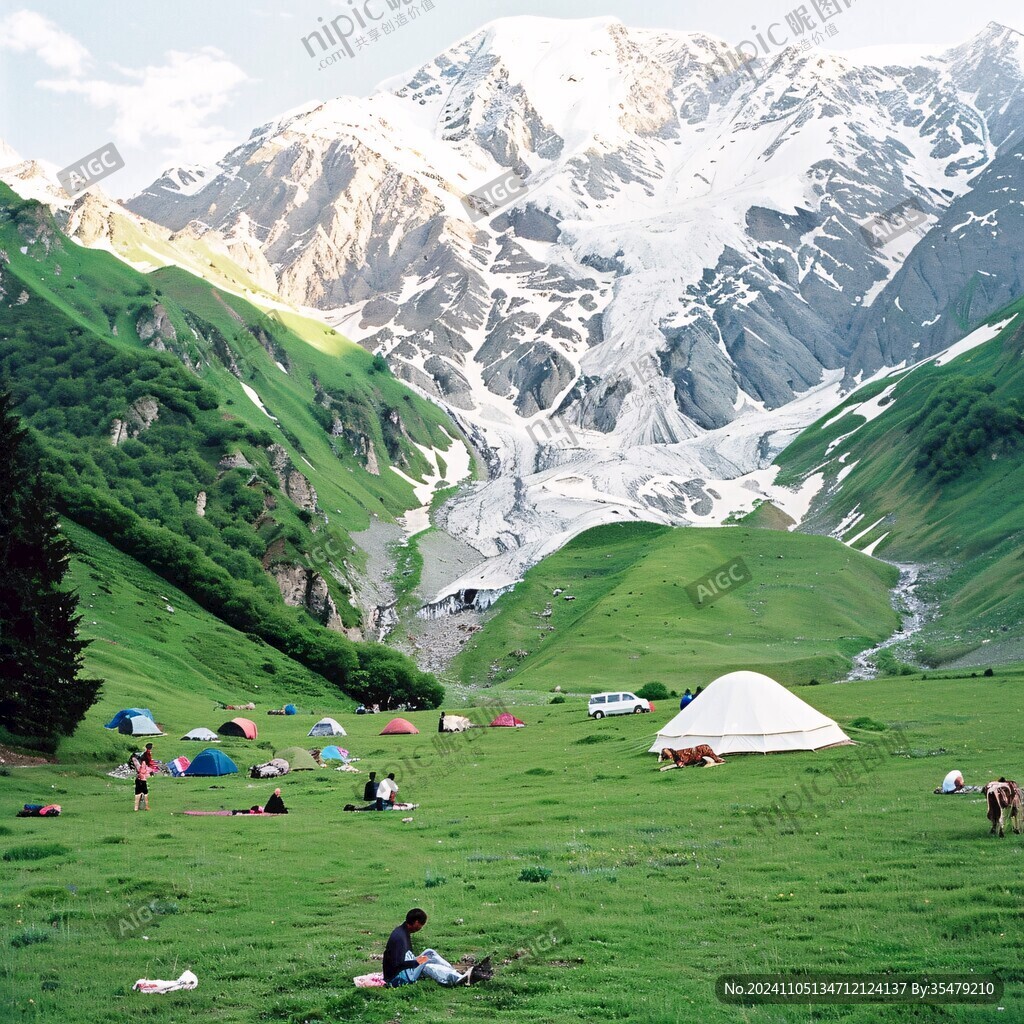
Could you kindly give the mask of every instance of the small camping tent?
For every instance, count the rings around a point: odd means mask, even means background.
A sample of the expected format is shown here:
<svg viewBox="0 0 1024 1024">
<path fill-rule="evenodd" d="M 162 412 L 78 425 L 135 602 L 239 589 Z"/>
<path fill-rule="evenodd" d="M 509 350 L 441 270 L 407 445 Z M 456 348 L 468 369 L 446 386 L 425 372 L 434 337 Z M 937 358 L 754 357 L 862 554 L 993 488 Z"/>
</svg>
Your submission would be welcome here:
<svg viewBox="0 0 1024 1024">
<path fill-rule="evenodd" d="M 320 753 L 321 760 L 332 760 L 347 761 L 351 758 L 348 750 L 335 745 L 331 745 L 324 748 Z"/>
<path fill-rule="evenodd" d="M 229 757 L 219 750 L 209 748 L 204 750 L 193 759 L 184 773 L 185 777 L 217 777 L 238 772 L 237 766 Z"/>
<path fill-rule="evenodd" d="M 119 710 L 114 716 L 104 727 L 108 729 L 118 729 L 122 721 L 127 718 L 139 716 L 143 716 L 154 720 L 153 714 L 149 709 L 131 708 Z"/>
<path fill-rule="evenodd" d="M 297 707 L 293 704 L 289 703 L 284 706 L 284 710 L 285 714 L 289 716 L 297 714 Z"/>
<path fill-rule="evenodd" d="M 441 732 L 447 732 L 458 733 L 463 732 L 473 727 L 473 722 L 468 717 L 450 714 L 443 716 Z"/>
<path fill-rule="evenodd" d="M 418 734 L 419 730 L 413 725 L 405 719 L 399 717 L 391 720 L 380 733 L 380 735 Z"/>
<path fill-rule="evenodd" d="M 138 715 L 133 717 L 127 717 L 121 720 L 118 726 L 118 733 L 138 737 L 164 735 L 152 719 L 143 715 Z"/>
<path fill-rule="evenodd" d="M 717 753 L 764 753 L 799 750 L 814 750 L 851 742 L 834 721 L 816 710 L 770 677 L 753 671 L 736 671 L 720 677 L 707 686 L 699 699 L 691 702 L 662 728 L 649 751 L 658 754 L 664 747 L 681 748 L 707 744 Z"/>
<path fill-rule="evenodd" d="M 253 740 L 257 739 L 258 732 L 255 723 L 247 719 L 237 717 L 225 723 L 219 729 L 219 733 L 223 736 L 228 736 L 248 739 Z"/>
<path fill-rule="evenodd" d="M 490 727 L 524 727 L 525 723 L 508 712 L 504 712 L 496 717 L 490 724 Z"/>
<path fill-rule="evenodd" d="M 181 740 L 193 741 L 218 742 L 218 735 L 209 729 L 200 727 L 192 730 L 183 736 Z"/>
<path fill-rule="evenodd" d="M 291 747 L 277 753 L 276 757 L 284 760 L 288 762 L 291 771 L 313 770 L 318 768 L 319 766 L 312 756 L 309 751 L 299 747 Z"/>
<path fill-rule="evenodd" d="M 180 777 L 184 775 L 191 763 L 187 757 L 180 756 L 166 763 L 166 767 L 169 773 L 174 777 Z"/>
<path fill-rule="evenodd" d="M 342 726 L 335 719 L 326 716 L 316 723 L 309 732 L 307 736 L 314 737 L 343 736 L 347 735 Z"/>
</svg>

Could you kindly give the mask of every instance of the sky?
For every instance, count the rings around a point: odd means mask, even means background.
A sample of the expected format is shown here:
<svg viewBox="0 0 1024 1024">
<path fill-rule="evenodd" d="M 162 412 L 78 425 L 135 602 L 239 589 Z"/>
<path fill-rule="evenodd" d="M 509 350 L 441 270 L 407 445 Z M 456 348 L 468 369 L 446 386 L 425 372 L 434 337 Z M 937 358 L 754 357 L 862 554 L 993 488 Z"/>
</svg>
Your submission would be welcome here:
<svg viewBox="0 0 1024 1024">
<path fill-rule="evenodd" d="M 120 199 L 133 194 L 174 164 L 213 163 L 254 129 L 290 109 L 340 95 L 369 96 L 381 81 L 412 70 L 496 18 L 526 15 L 573 19 L 613 16 L 630 26 L 708 32 L 735 46 L 778 21 L 785 31 L 786 16 L 801 6 L 800 0 L 643 0 L 383 0 L 253 0 L 175 0 L 165 3 L 51 0 L 0 0 L 0 138 L 22 155 L 65 167 L 113 140 L 126 164 L 104 182 L 104 190 Z M 931 0 L 927 3 L 881 0 L 838 0 L 842 11 L 831 19 L 836 31 L 827 45 L 837 51 L 903 44 L 923 44 L 937 51 L 972 37 L 991 20 L 1024 31 L 1020 0 Z M 345 15 L 367 44 L 357 50 L 354 41 L 328 67 L 316 41 L 302 42 L 326 23 L 346 27 Z M 359 28 L 354 7 L 393 27 L 372 40 Z M 407 22 L 395 26 L 390 5 L 400 6 Z M 803 5 L 814 18 L 814 0 Z"/>
</svg>

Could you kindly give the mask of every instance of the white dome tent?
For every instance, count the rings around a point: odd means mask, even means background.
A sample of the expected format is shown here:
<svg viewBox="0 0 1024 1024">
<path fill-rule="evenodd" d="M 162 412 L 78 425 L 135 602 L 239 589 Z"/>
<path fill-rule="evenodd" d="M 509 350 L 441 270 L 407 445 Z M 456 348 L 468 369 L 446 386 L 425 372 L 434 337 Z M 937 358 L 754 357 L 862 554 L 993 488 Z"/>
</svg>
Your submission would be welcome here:
<svg viewBox="0 0 1024 1024">
<path fill-rule="evenodd" d="M 707 744 L 718 754 L 747 753 L 764 753 L 818 749 L 852 742 L 834 721 L 812 707 L 770 677 L 753 671 L 736 671 L 720 677 L 707 686 L 699 696 L 662 728 L 649 751 L 658 754 L 664 747 L 681 748 Z"/>
<path fill-rule="evenodd" d="M 325 717 L 318 721 L 312 728 L 308 734 L 311 737 L 347 736 L 343 727 L 334 719 L 329 717 Z"/>
</svg>

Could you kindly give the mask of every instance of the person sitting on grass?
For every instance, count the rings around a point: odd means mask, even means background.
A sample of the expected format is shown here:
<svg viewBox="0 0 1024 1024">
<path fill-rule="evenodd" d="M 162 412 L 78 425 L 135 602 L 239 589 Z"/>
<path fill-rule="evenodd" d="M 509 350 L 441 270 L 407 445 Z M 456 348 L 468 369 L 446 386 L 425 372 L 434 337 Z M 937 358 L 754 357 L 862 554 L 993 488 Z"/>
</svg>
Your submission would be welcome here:
<svg viewBox="0 0 1024 1024">
<path fill-rule="evenodd" d="M 364 787 L 363 796 L 363 800 L 369 804 L 376 800 L 377 794 L 378 784 L 375 771 L 371 771 Z"/>
<path fill-rule="evenodd" d="M 386 779 L 380 781 L 377 788 L 376 795 L 376 810 L 381 811 L 394 809 L 395 799 L 399 788 L 396 783 L 394 773 L 390 773 Z"/>
<path fill-rule="evenodd" d="M 417 957 L 412 950 L 411 936 L 423 928 L 427 920 L 427 915 L 421 908 L 412 908 L 406 915 L 404 923 L 393 930 L 386 944 L 383 956 L 383 977 L 387 987 L 398 987 L 418 982 L 423 974 L 445 987 L 470 983 L 472 968 L 463 972 L 459 971 L 433 949 L 426 949 Z"/>
<path fill-rule="evenodd" d="M 287 814 L 288 811 L 283 801 L 280 788 L 276 788 L 264 807 L 264 813 L 271 814 Z"/>
<path fill-rule="evenodd" d="M 941 790 L 943 794 L 950 794 L 960 792 L 964 787 L 964 781 L 962 773 L 958 770 L 953 770 L 946 775 L 941 786 Z"/>
</svg>

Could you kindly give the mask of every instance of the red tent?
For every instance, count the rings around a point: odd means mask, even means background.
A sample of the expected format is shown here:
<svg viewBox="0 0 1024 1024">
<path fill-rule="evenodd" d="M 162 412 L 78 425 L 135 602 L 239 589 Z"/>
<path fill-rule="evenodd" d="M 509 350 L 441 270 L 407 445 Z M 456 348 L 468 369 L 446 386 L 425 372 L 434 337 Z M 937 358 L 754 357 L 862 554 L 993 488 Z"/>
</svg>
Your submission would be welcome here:
<svg viewBox="0 0 1024 1024">
<path fill-rule="evenodd" d="M 256 724 L 252 721 L 244 718 L 237 717 L 223 724 L 218 731 L 221 736 L 229 736 L 254 740 L 257 738 L 258 732 Z"/>
<path fill-rule="evenodd" d="M 525 723 L 508 712 L 504 712 L 494 719 L 490 724 L 491 727 L 523 727 Z"/>
<path fill-rule="evenodd" d="M 414 734 L 418 734 L 419 730 L 409 722 L 402 718 L 393 718 L 381 732 L 380 735 Z"/>
</svg>

